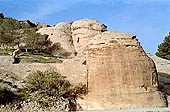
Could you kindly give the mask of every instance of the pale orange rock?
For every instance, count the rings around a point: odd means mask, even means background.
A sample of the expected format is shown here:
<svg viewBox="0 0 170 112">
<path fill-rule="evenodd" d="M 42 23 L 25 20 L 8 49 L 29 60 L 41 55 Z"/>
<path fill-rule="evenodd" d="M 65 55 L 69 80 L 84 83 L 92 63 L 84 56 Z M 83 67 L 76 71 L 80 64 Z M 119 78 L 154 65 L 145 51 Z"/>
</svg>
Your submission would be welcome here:
<svg viewBox="0 0 170 112">
<path fill-rule="evenodd" d="M 78 101 L 81 105 L 84 110 L 106 110 L 126 108 L 141 107 L 166 107 L 166 101 L 162 93 L 158 89 L 158 77 L 156 69 L 152 59 L 149 58 L 140 45 L 135 35 L 134 35 L 114 31 L 110 32 L 106 32 L 97 35 L 88 43 L 86 60 L 87 58 L 88 78 L 88 94 L 84 98 L 84 100 L 80 99 Z"/>
<path fill-rule="evenodd" d="M 87 95 L 83 96 L 84 99 L 77 99 L 77 101 L 81 106 L 85 110 L 104 110 L 121 109 L 137 107 L 167 107 L 167 102 L 163 94 L 159 90 L 158 76 L 155 65 L 151 58 L 149 58 L 142 48 L 135 35 L 113 31 L 107 31 L 106 26 L 102 24 L 97 21 L 88 19 L 84 19 L 73 22 L 72 24 L 68 23 L 60 23 L 55 26 L 43 28 L 39 30 L 42 34 L 46 34 L 50 35 L 49 38 L 53 43 L 57 42 L 61 43 L 62 48 L 72 53 L 72 55 L 76 55 L 73 59 L 65 60 L 63 64 L 58 64 L 56 67 L 61 74 L 67 77 L 67 78 L 71 83 L 76 84 L 80 82 L 87 85 L 88 92 Z M 83 65 L 84 61 L 88 64 Z"/>
<path fill-rule="evenodd" d="M 80 83 L 83 84 L 87 85 L 87 67 L 84 63 L 83 65 L 83 62 L 78 59 L 66 59 L 68 60 L 63 60 L 65 61 L 61 64 L 58 64 L 57 66 L 57 70 L 64 76 L 66 76 L 67 80 L 69 80 L 73 85 L 80 84 Z"/>
<path fill-rule="evenodd" d="M 78 56 L 82 56 L 83 54 L 84 49 L 89 41 L 93 39 L 94 36 L 105 31 L 107 31 L 106 27 L 107 28 L 104 24 L 99 23 L 98 21 L 87 19 L 81 19 L 83 20 L 79 20 L 72 23 L 71 28 L 72 33 L 73 43 L 75 47 L 75 51 L 76 51 Z"/>
</svg>

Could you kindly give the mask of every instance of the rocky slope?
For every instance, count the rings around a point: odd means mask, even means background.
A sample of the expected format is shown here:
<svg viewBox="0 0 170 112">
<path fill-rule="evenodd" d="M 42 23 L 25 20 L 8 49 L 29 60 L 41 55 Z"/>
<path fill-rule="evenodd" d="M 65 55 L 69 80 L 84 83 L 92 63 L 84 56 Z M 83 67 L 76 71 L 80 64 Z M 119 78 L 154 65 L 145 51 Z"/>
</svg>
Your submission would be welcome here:
<svg viewBox="0 0 170 112">
<path fill-rule="evenodd" d="M 168 95 L 170 95 L 170 61 L 169 61 L 165 59 L 160 58 L 156 56 L 149 54 L 147 55 L 150 56 L 153 60 L 155 62 L 156 66 L 159 76 L 159 83 L 162 88 L 161 87 L 161 91 Z"/>
<path fill-rule="evenodd" d="M 102 110 L 123 109 L 137 107 L 167 107 L 167 101 L 163 93 L 169 95 L 169 62 L 158 58 L 154 56 L 151 56 L 155 62 L 156 66 L 155 65 L 151 58 L 146 54 L 135 35 L 113 31 L 107 31 L 107 26 L 94 20 L 85 19 L 79 20 L 72 23 L 67 23 L 63 22 L 58 24 L 54 26 L 40 28 L 38 32 L 42 34 L 45 34 L 49 35 L 49 39 L 53 42 L 53 44 L 59 43 L 61 48 L 59 53 L 68 53 L 68 58 L 72 59 L 65 59 L 63 63 L 59 64 L 19 64 L 15 65 L 7 63 L 7 60 L 12 60 L 8 56 L 8 59 L 2 57 L 0 63 L 1 71 L 7 72 L 6 71 L 14 73 L 13 76 L 22 79 L 27 76 L 30 71 L 38 69 L 42 70 L 51 69 L 59 71 L 62 75 L 66 76 L 71 83 L 76 84 L 80 82 L 87 85 L 88 92 L 86 96 L 81 96 L 85 99 L 77 99 L 84 111 L 85 110 Z M 160 82 L 157 81 L 159 77 Z M 156 68 L 157 66 L 158 74 Z"/>
</svg>

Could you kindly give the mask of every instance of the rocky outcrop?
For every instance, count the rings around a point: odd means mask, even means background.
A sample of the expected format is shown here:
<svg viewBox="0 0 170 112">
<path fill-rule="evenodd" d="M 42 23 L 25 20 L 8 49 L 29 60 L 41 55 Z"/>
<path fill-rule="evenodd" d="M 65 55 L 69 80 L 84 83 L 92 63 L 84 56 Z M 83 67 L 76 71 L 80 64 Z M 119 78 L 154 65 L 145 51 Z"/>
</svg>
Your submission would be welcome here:
<svg viewBox="0 0 170 112">
<path fill-rule="evenodd" d="M 10 71 L 14 71 L 20 74 L 29 72 L 33 70 L 57 69 L 62 75 L 66 76 L 69 81 L 74 84 L 81 82 L 87 85 L 88 91 L 87 95 L 83 96 L 84 99 L 79 99 L 77 100 L 80 104 L 84 110 L 105 110 L 120 109 L 136 107 L 166 107 L 168 102 L 164 99 L 164 95 L 160 92 L 158 80 L 158 76 L 155 65 L 151 58 L 149 58 L 140 45 L 135 35 L 112 31 L 111 32 L 107 31 L 106 26 L 94 20 L 84 19 L 83 20 L 79 20 L 72 23 L 67 23 L 63 22 L 51 27 L 43 27 L 39 29 L 38 33 L 49 35 L 49 39 L 53 42 L 53 45 L 57 45 L 56 55 L 67 55 L 70 59 L 64 60 L 63 64 L 49 64 L 51 66 L 47 66 L 48 64 L 24 64 L 12 65 Z M 26 68 L 21 70 L 19 67 Z"/>
<path fill-rule="evenodd" d="M 165 59 L 160 58 L 160 57 L 155 56 L 148 53 L 148 56 L 152 58 L 156 65 L 156 69 L 157 67 L 159 78 L 158 76 L 159 80 L 159 83 L 161 87 L 161 91 L 167 95 L 170 95 L 170 61 Z M 170 97 L 168 97 L 169 101 L 170 103 Z M 169 106 L 170 108 L 170 105 Z"/>
<path fill-rule="evenodd" d="M 111 32 L 105 32 L 101 34 L 96 35 L 88 44 L 87 51 L 87 55 L 88 79 L 88 89 L 89 93 L 85 96 L 84 101 L 80 100 L 79 101 L 82 105 L 83 109 L 88 110 L 108 110 L 117 108 L 121 109 L 121 108 L 144 107 L 166 107 L 166 101 L 162 93 L 158 89 L 158 75 L 154 64 L 152 60 L 147 55 L 142 48 L 137 40 L 135 35 L 123 33 L 113 31 Z"/>
<path fill-rule="evenodd" d="M 49 39 L 53 44 L 57 44 L 54 46 L 58 49 L 55 49 L 58 51 L 54 51 L 54 54 L 57 55 L 64 57 L 73 57 L 74 55 L 74 48 L 72 39 L 71 34 L 71 24 L 69 23 L 63 22 L 56 25 L 57 26 L 50 27 L 40 28 L 38 32 L 42 34 L 46 34 L 49 35 Z"/>
<path fill-rule="evenodd" d="M 20 21 L 18 22 L 27 24 L 32 27 L 36 27 L 36 25 L 30 21 L 28 20 L 23 20 L 25 21 Z"/>
<path fill-rule="evenodd" d="M 75 49 L 78 55 L 82 55 L 84 49 L 89 41 L 93 39 L 94 36 L 103 32 L 107 30 L 106 28 L 108 28 L 103 24 L 99 23 L 98 21 L 87 19 L 82 19 L 84 20 L 79 20 L 72 23 L 71 27 L 72 33 L 73 43 L 75 47 Z"/>
<path fill-rule="evenodd" d="M 38 22 L 37 23 L 33 23 L 37 26 L 37 29 L 48 27 L 50 27 L 50 25 Z"/>
<path fill-rule="evenodd" d="M 148 53 L 148 56 L 152 58 L 156 65 L 156 67 L 158 71 L 158 72 L 160 75 L 163 74 L 161 75 L 165 74 L 169 74 L 170 77 L 170 61 L 165 59 L 163 59 L 159 57 L 152 55 Z"/>
</svg>

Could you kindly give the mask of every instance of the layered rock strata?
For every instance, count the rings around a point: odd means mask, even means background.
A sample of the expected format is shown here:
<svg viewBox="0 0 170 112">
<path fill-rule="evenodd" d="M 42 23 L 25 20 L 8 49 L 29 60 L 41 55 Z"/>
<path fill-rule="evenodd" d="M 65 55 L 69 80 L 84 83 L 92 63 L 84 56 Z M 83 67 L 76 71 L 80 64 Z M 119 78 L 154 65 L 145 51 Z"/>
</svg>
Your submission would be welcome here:
<svg viewBox="0 0 170 112">
<path fill-rule="evenodd" d="M 166 107 L 166 101 L 162 93 L 158 91 L 158 77 L 157 72 L 155 66 L 153 62 L 146 54 L 142 48 L 137 40 L 135 35 L 123 33 L 113 31 L 111 32 L 105 32 L 101 34 L 97 35 L 88 43 L 87 51 L 87 55 L 88 79 L 88 93 L 84 101 L 79 101 L 82 105 L 85 110 L 108 110 L 117 108 L 121 109 L 121 108 L 144 107 Z"/>
</svg>

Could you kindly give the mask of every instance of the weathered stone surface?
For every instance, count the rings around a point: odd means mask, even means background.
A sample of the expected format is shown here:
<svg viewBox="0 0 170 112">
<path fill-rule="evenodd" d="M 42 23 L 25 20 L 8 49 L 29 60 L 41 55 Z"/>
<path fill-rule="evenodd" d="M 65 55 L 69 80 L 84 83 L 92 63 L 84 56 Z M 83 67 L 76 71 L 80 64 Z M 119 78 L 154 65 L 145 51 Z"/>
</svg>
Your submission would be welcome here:
<svg viewBox="0 0 170 112">
<path fill-rule="evenodd" d="M 167 107 L 166 102 L 163 94 L 159 90 L 158 75 L 154 64 L 152 60 L 147 55 L 142 48 L 137 40 L 135 35 L 127 34 L 114 31 L 110 32 L 106 31 L 106 26 L 94 20 L 85 19 L 76 21 L 71 24 L 69 23 L 60 23 L 55 26 L 38 29 L 41 34 L 48 34 L 50 40 L 54 43 L 58 43 L 62 49 L 59 53 L 71 53 L 70 57 L 74 57 L 73 59 L 69 59 L 65 60 L 62 64 L 23 64 L 13 65 L 11 64 L 7 65 L 2 59 L 3 64 L 0 64 L 0 69 L 5 68 L 1 71 L 5 70 L 17 73 L 16 77 L 17 76 L 23 79 L 33 70 L 45 70 L 50 69 L 59 71 L 62 75 L 66 76 L 69 81 L 73 84 L 76 84 L 80 82 L 87 85 L 88 89 L 88 94 L 82 99 L 77 100 L 80 104 L 84 110 L 108 110 L 124 108 L 143 107 Z M 163 68 L 158 66 L 158 72 L 163 71 L 167 68 L 168 69 L 170 67 L 165 65 Z M 169 79 L 165 81 L 164 77 L 159 78 L 168 85 Z M 74 58 L 75 51 L 79 54 Z M 160 66 L 163 64 L 160 62 Z M 164 72 L 169 74 L 169 72 Z"/>
<path fill-rule="evenodd" d="M 159 77 L 158 75 L 159 81 L 159 83 L 161 87 L 161 91 L 167 95 L 170 95 L 170 61 L 165 59 L 163 59 L 159 57 L 152 55 L 148 53 L 148 56 L 152 58 L 156 65 L 157 71 L 158 69 L 158 73 Z"/>
<path fill-rule="evenodd" d="M 158 79 L 157 72 L 155 66 L 153 62 L 147 55 L 142 48 L 137 40 L 135 35 L 117 32 L 113 31 L 114 32 L 105 32 L 101 34 L 97 35 L 88 43 L 87 52 L 87 56 L 88 78 L 88 89 L 89 93 L 85 97 L 85 101 L 79 100 L 84 110 L 108 110 L 118 108 L 146 107 L 166 107 L 166 102 L 162 93 L 158 91 Z"/>
<path fill-rule="evenodd" d="M 164 74 L 168 74 L 170 77 L 170 61 L 165 59 L 163 59 L 159 57 L 152 55 L 148 53 L 148 56 L 152 58 L 156 65 L 156 67 L 158 71 L 158 73 L 163 75 Z"/>
<path fill-rule="evenodd" d="M 103 24 L 99 23 L 98 21 L 86 19 L 82 19 L 84 20 L 79 20 L 72 23 L 71 28 L 72 33 L 73 43 L 75 47 L 75 49 L 79 56 L 83 54 L 82 53 L 88 42 L 93 39 L 94 36 L 107 30 L 106 28 L 108 28 Z"/>
<path fill-rule="evenodd" d="M 61 63 L 26 63 L 12 64 L 13 60 L 14 61 L 12 57 L 10 56 L 0 56 L 0 74 L 4 74 L 12 76 L 19 80 L 24 80 L 29 74 L 30 73 L 37 70 L 43 71 L 48 70 L 52 70 L 56 71 L 60 73 L 64 76 L 73 84 L 80 84 L 78 83 L 86 84 L 87 82 L 87 67 L 83 62 L 78 59 L 68 59 L 63 61 L 65 62 Z"/>
<path fill-rule="evenodd" d="M 71 24 L 69 23 L 63 22 L 61 23 L 60 23 L 55 26 L 50 27 L 40 28 L 38 32 L 42 34 L 46 34 L 49 35 L 49 40 L 53 42 L 53 44 L 57 43 L 58 50 L 57 48 L 57 51 L 53 54 L 58 55 L 62 55 L 62 56 L 67 58 L 69 57 L 73 57 L 74 55 L 74 48 L 72 39 L 71 34 Z"/>
<path fill-rule="evenodd" d="M 63 64 L 59 64 L 57 65 L 57 69 L 64 77 L 65 75 L 67 79 L 73 84 L 77 84 L 81 83 L 86 85 L 87 83 L 87 66 L 83 64 L 83 62 L 81 60 L 77 59 L 66 59 L 68 60 L 64 60 Z"/>
</svg>

